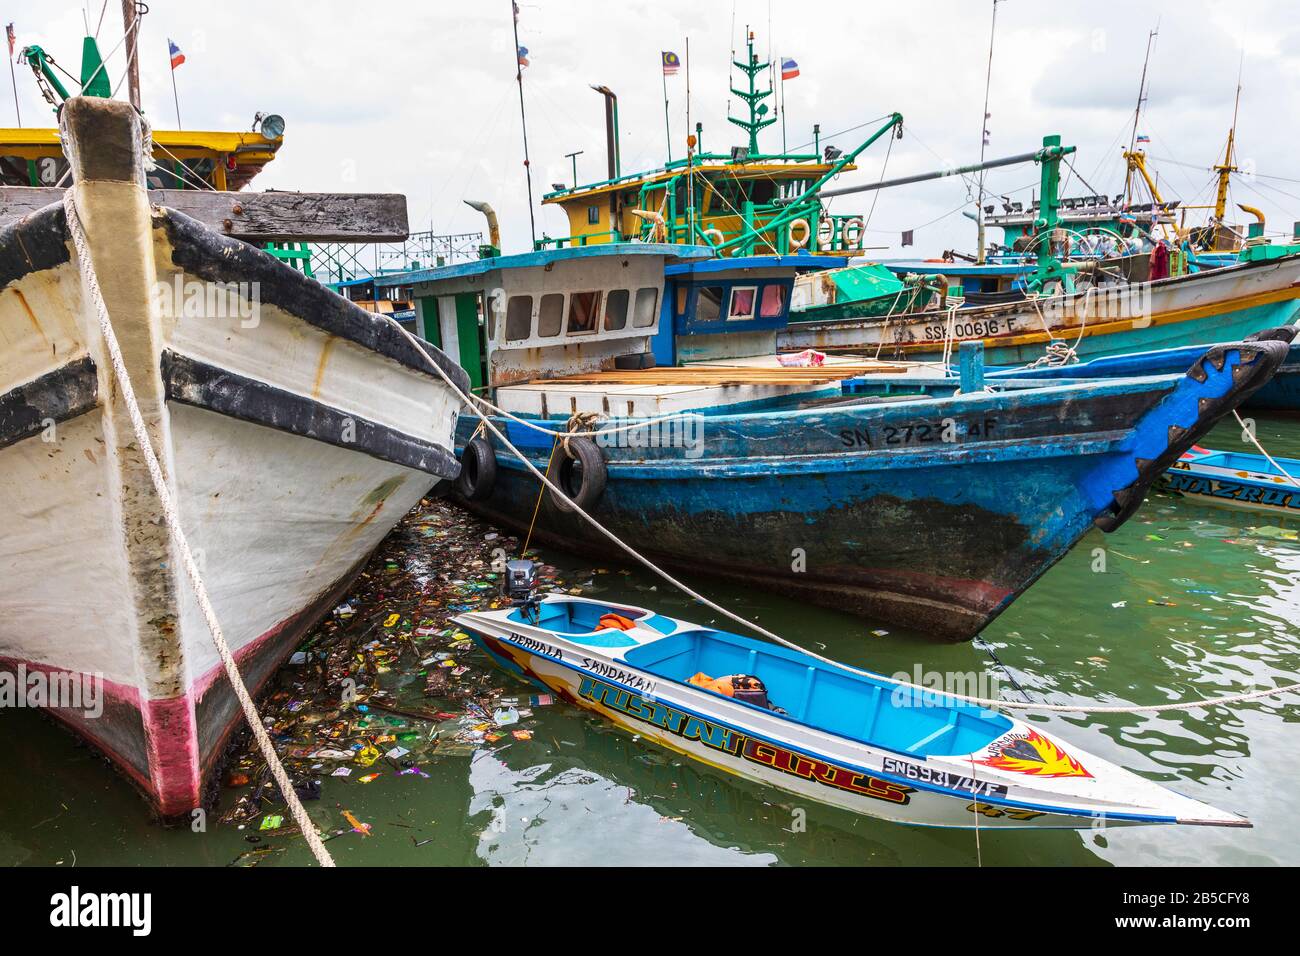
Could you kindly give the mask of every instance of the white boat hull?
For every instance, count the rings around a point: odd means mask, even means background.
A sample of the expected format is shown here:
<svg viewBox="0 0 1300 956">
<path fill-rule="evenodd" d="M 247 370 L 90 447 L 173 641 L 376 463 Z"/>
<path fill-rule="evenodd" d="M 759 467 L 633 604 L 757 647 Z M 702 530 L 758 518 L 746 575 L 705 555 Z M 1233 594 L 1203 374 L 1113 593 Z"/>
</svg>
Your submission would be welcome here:
<svg viewBox="0 0 1300 956">
<path fill-rule="evenodd" d="M 113 181 L 78 177 L 75 197 L 114 330 L 179 516 L 226 637 L 250 689 L 260 688 L 303 633 L 331 607 L 387 531 L 439 480 L 457 475 L 451 439 L 460 399 L 386 320 L 362 311 L 254 248 L 220 237 L 176 212 L 151 207 L 134 173 Z M 102 714 L 49 701 L 50 711 L 98 746 L 140 786 L 162 817 L 179 817 L 201 805 L 227 739 L 243 718 L 163 522 L 161 504 L 139 454 L 61 205 L 34 214 L 0 234 L 0 510 L 6 517 L 0 544 L 0 668 L 67 675 L 102 689 Z M 466 375 L 433 349 L 429 350 L 462 388 Z"/>
</svg>

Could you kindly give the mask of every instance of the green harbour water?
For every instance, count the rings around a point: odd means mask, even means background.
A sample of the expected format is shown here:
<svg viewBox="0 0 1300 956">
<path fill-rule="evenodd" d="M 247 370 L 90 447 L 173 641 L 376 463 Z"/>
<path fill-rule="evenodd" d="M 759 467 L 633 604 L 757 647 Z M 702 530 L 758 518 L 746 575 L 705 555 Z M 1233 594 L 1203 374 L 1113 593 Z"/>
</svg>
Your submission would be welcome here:
<svg viewBox="0 0 1300 956">
<path fill-rule="evenodd" d="M 1296 696 L 1235 707 L 1149 715 L 1056 715 L 1032 718 L 1069 743 L 1200 800 L 1248 816 L 1254 829 L 1130 827 L 1077 831 L 974 832 L 912 828 L 848 814 L 726 775 L 654 747 L 564 703 L 534 708 L 531 740 L 507 740 L 422 764 L 429 777 L 384 774 L 370 784 L 325 776 L 321 800 L 306 804 L 318 823 L 338 828 L 344 809 L 372 826 L 371 837 L 348 831 L 326 844 L 340 865 L 977 865 L 1300 865 L 1300 794 L 1294 786 L 1300 755 Z M 984 633 L 989 646 L 1030 697 L 1054 703 L 1149 704 L 1222 695 L 1295 682 L 1300 656 L 1300 520 L 1196 504 L 1155 493 L 1131 521 L 1110 537 L 1094 531 Z M 299 836 L 258 835 L 210 821 L 205 833 L 159 827 L 131 786 L 53 722 L 30 710 L 0 710 L 4 765 L 0 780 L 0 865 L 228 865 L 257 847 L 262 866 L 307 865 L 312 859 Z M 831 656 L 881 672 L 1003 673 L 981 644 L 948 644 L 734 585 L 697 579 L 698 589 L 767 627 Z M 704 623 L 712 616 L 645 572 L 595 566 L 584 558 L 544 551 L 567 583 L 584 586 L 584 594 L 625 601 Z M 1300 420 L 1257 416 L 1259 440 L 1276 455 L 1300 457 Z M 1202 445 L 1250 451 L 1234 423 L 1220 425 Z M 536 692 L 503 673 L 494 682 L 521 696 Z M 478 650 L 457 657 L 475 669 L 492 667 Z M 1003 697 L 1018 700 L 1018 690 L 1003 680 Z"/>
</svg>

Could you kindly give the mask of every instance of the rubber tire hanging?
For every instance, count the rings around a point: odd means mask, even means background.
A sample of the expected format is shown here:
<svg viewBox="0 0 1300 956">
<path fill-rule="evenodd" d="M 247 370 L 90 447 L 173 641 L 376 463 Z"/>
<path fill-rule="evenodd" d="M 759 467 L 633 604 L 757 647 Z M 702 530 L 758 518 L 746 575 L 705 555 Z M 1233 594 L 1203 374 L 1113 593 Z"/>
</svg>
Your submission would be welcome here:
<svg viewBox="0 0 1300 956">
<path fill-rule="evenodd" d="M 461 455 L 461 471 L 455 481 L 455 490 L 465 499 L 471 501 L 480 501 L 491 495 L 495 485 L 497 470 L 495 454 L 490 444 L 484 437 L 474 437 L 465 447 Z"/>
<path fill-rule="evenodd" d="M 562 454 L 560 464 L 552 480 L 582 511 L 587 511 L 601 499 L 607 483 L 607 467 L 603 454 L 593 441 L 587 438 L 577 437 L 569 440 L 566 454 Z M 548 495 L 556 507 L 565 512 L 572 512 L 572 507 L 552 492 Z M 581 483 L 574 488 L 575 471 Z"/>
</svg>

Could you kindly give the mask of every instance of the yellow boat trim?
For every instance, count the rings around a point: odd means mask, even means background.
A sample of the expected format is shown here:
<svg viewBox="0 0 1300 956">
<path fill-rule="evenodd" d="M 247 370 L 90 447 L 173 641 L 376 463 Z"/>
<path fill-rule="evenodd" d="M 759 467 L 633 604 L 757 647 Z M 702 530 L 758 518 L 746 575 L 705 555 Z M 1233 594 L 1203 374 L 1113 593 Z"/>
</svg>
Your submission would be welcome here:
<svg viewBox="0 0 1300 956">
<path fill-rule="evenodd" d="M 982 339 L 959 339 L 956 341 L 982 341 L 986 347 L 1003 347 L 1039 344 L 1055 340 L 1063 332 L 1083 338 L 1188 321 L 1215 315 L 1229 308 L 1236 310 L 1300 298 L 1300 286 L 1293 286 L 1283 289 L 1270 291 L 1207 305 L 1155 314 L 1149 318 L 1129 319 L 1095 325 L 1056 327 L 1056 336 L 1045 332 L 1037 332 L 1003 336 L 986 337 Z M 900 351 L 925 353 L 935 351 L 937 342 L 898 343 Z"/>
<path fill-rule="evenodd" d="M 814 179 L 819 178 L 831 169 L 833 164 L 756 163 L 752 164 L 730 164 L 717 163 L 696 165 L 693 169 L 695 175 L 723 173 L 735 178 Z M 567 202 L 635 189 L 640 190 L 645 184 L 662 184 L 676 177 L 688 173 L 685 168 L 674 170 L 666 170 L 643 176 L 626 178 L 617 182 L 545 196 L 541 204 L 563 204 Z M 856 166 L 851 164 L 844 168 L 845 172 L 856 170 Z"/>
</svg>

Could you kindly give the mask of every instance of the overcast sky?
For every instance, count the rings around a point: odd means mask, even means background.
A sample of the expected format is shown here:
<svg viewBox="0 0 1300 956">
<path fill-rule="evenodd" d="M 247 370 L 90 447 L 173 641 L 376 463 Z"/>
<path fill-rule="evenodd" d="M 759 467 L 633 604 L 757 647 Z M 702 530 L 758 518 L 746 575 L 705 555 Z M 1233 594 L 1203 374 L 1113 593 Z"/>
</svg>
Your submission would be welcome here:
<svg viewBox="0 0 1300 956">
<path fill-rule="evenodd" d="M 461 200 L 487 199 L 500 213 L 507 252 L 528 248 L 529 230 L 509 1 L 228 0 L 217 7 L 178 0 L 152 0 L 140 34 L 144 109 L 158 128 L 176 127 L 166 40 L 172 37 L 188 58 L 176 72 L 181 118 L 186 128 L 247 129 L 256 110 L 280 112 L 286 119 L 285 146 L 253 187 L 329 191 L 396 191 L 408 195 L 412 230 L 479 231 L 482 219 Z M 573 176 L 566 154 L 577 149 L 580 181 L 605 178 L 603 101 L 588 85 L 607 84 L 619 95 L 623 170 L 629 172 L 662 164 L 667 150 L 659 51 L 690 52 L 692 119 L 704 122 L 704 146 L 718 151 L 742 140 L 727 121 L 727 63 L 747 24 L 757 35 L 760 54 L 796 58 L 802 75 L 785 85 L 787 144 L 802 147 L 820 122 L 824 140 L 852 149 L 873 126 L 830 137 L 898 110 L 907 130 L 888 158 L 889 177 L 978 160 L 992 0 L 912 0 L 908 3 L 830 0 L 520 0 L 520 39 L 532 60 L 524 75 L 535 197 Z M 1067 194 L 1090 192 L 1077 177 L 1112 195 L 1119 190 L 1149 30 L 1158 28 L 1149 74 L 1149 99 L 1141 124 L 1165 197 L 1203 203 L 1230 124 L 1239 63 L 1243 63 L 1238 162 L 1257 174 L 1235 184 L 1232 199 L 1265 210 L 1271 231 L 1287 232 L 1300 216 L 1300 164 L 1294 147 L 1300 120 L 1300 3 L 1109 0 L 1047 3 L 1005 0 L 998 5 L 990 99 L 990 157 L 1030 151 L 1050 132 L 1079 148 Z M 915 229 L 917 255 L 937 255 L 948 247 L 973 252 L 975 231 L 961 179 L 882 191 L 873 211 L 871 194 L 836 199 L 834 212 L 871 211 L 867 243 L 897 256 L 901 230 Z M 0 19 L 14 21 L 19 46 L 38 42 L 76 74 L 86 17 L 94 33 L 104 0 L 6 0 Z M 1026 200 L 1039 175 L 1033 166 L 990 171 L 986 189 Z M 686 130 L 686 71 L 667 80 L 674 156 L 681 156 Z M 26 68 L 16 77 L 24 125 L 53 124 Z M 882 139 L 837 186 L 877 179 L 886 154 Z M 120 0 L 109 0 L 99 40 L 105 54 L 121 40 Z M 537 232 L 568 233 L 559 209 L 537 206 Z M 773 151 L 782 145 L 779 123 L 761 134 L 760 145 Z M 108 61 L 115 84 L 124 69 L 120 49 Z"/>
</svg>

